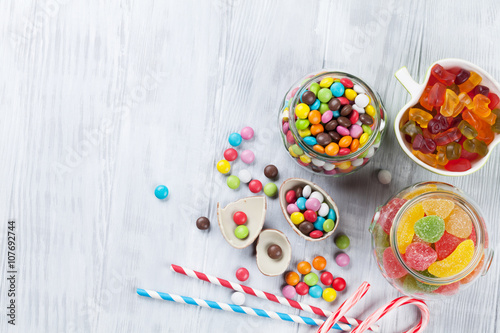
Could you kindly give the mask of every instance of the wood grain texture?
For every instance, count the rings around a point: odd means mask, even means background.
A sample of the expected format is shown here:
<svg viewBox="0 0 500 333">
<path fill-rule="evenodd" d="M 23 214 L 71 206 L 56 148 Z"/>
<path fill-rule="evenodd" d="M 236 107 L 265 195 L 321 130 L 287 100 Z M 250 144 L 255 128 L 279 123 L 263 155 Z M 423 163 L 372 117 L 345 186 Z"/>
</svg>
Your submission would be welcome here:
<svg viewBox="0 0 500 333">
<path fill-rule="evenodd" d="M 428 66 L 437 59 L 455 57 L 470 60 L 500 79 L 499 8 L 494 1 L 409 1 L 245 1 L 241 0 L 183 1 L 149 1 L 13 0 L 0 2 L 0 35 L 4 45 L 0 51 L 0 138 L 1 174 L 0 199 L 1 261 L 0 306 L 6 309 L 6 221 L 13 217 L 18 223 L 17 327 L 7 325 L 5 314 L 0 315 L 0 332 L 314 332 L 312 328 L 141 298 L 134 291 L 139 287 L 229 302 L 231 291 L 179 276 L 168 270 L 171 262 L 231 279 L 239 265 L 251 270 L 249 285 L 278 293 L 283 280 L 258 273 L 252 248 L 237 250 L 225 243 L 216 224 L 216 202 L 225 204 L 250 194 L 245 186 L 234 192 L 225 187 L 225 179 L 213 168 L 227 146 L 227 135 L 248 125 L 257 129 L 254 141 L 243 144 L 256 152 L 256 162 L 250 168 L 254 177 L 264 181 L 263 168 L 268 162 L 278 165 L 281 181 L 291 176 L 304 177 L 318 183 L 338 201 L 343 221 L 339 229 L 351 237 L 351 265 L 343 270 L 332 263 L 335 249 L 332 238 L 318 244 L 304 241 L 290 229 L 281 214 L 277 200 L 270 200 L 265 226 L 283 230 L 293 245 L 293 264 L 317 254 L 325 255 L 334 274 L 343 276 L 349 285 L 334 304 L 340 304 L 364 279 L 373 285 L 368 294 L 349 314 L 362 318 L 398 295 L 381 276 L 370 253 L 368 226 L 374 209 L 401 188 L 421 180 L 445 181 L 463 189 L 481 204 L 490 232 L 491 246 L 498 247 L 499 232 L 498 217 L 500 154 L 496 151 L 485 168 L 464 178 L 442 178 L 415 165 L 402 153 L 390 129 L 378 155 L 360 173 L 334 180 L 312 175 L 293 165 L 279 142 L 276 121 L 278 104 L 291 83 L 309 72 L 324 68 L 340 69 L 360 76 L 380 93 L 391 118 L 410 98 L 392 74 L 405 65 L 416 79 L 422 79 Z M 499 263 L 495 258 L 488 275 L 449 302 L 431 304 L 431 321 L 428 332 L 499 332 Z M 382 319 L 383 332 L 398 332 L 411 327 L 418 317 L 416 310 L 408 306 Z M 282 306 L 247 297 L 247 305 L 279 311 L 290 311 Z M 199 215 L 207 215 L 213 222 L 210 232 L 199 232 L 193 223 Z M 374 174 L 381 168 L 391 170 L 394 181 L 386 187 L 378 183 Z M 153 193 L 157 184 L 166 184 L 171 192 L 167 201 L 157 201 Z M 324 301 L 306 298 L 309 303 L 325 306 Z M 233 165 L 234 171 L 244 168 L 240 160 Z"/>
</svg>

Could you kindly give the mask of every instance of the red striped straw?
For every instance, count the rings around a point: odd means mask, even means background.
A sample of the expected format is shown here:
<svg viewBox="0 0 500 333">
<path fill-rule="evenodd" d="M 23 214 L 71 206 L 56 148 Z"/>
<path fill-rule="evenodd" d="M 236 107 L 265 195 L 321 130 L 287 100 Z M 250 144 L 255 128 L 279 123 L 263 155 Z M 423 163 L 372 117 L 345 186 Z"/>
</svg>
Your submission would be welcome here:
<svg viewBox="0 0 500 333">
<path fill-rule="evenodd" d="M 172 264 L 171 268 L 174 272 L 198 279 L 234 290 L 265 299 L 304 311 L 325 317 L 329 317 L 333 312 L 326 310 L 300 302 L 256 289 L 223 279 L 176 265 Z M 339 325 L 344 330 L 350 330 L 349 326 L 343 327 L 342 323 L 349 324 L 353 327 L 359 325 L 361 321 L 354 318 L 346 317 L 342 315 L 339 319 Z M 375 332 L 380 332 L 380 327 L 376 325 L 371 325 L 370 329 Z"/>
</svg>

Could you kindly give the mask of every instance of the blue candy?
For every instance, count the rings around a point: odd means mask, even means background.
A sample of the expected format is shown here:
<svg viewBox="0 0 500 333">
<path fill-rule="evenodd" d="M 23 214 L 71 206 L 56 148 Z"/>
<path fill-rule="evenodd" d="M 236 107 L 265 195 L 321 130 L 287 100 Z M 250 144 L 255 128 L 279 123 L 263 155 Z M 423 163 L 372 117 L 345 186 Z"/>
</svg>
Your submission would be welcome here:
<svg viewBox="0 0 500 333">
<path fill-rule="evenodd" d="M 319 216 L 318 216 L 316 221 L 313 223 L 315 228 L 321 231 L 324 231 L 323 225 L 326 220 L 323 217 Z"/>
<path fill-rule="evenodd" d="M 335 223 L 336 219 L 336 214 L 334 210 L 332 209 L 330 209 L 329 214 L 328 212 L 327 218 L 333 220 Z"/>
<path fill-rule="evenodd" d="M 304 137 L 303 139 L 305 143 L 312 146 L 317 144 L 317 141 L 315 137 L 311 136 L 306 136 L 308 137 Z"/>
<path fill-rule="evenodd" d="M 308 91 L 309 90 L 305 89 L 301 92 L 300 97 L 300 102 L 303 103 L 302 97 L 304 93 Z"/>
<path fill-rule="evenodd" d="M 344 94 L 345 90 L 345 87 L 339 82 L 335 82 L 331 85 L 330 89 L 334 97 L 340 97 Z"/>
<path fill-rule="evenodd" d="M 336 118 L 340 117 L 340 112 L 338 111 L 333 111 L 332 113 L 334 118 Z"/>
<path fill-rule="evenodd" d="M 296 203 L 297 207 L 301 210 L 305 210 L 306 208 L 305 204 L 306 202 L 306 198 L 302 197 L 301 197 L 297 199 Z"/>
<path fill-rule="evenodd" d="M 309 295 L 314 298 L 319 298 L 321 297 L 323 292 L 322 288 L 318 285 L 315 285 L 309 288 Z"/>
<path fill-rule="evenodd" d="M 310 110 L 318 110 L 320 106 L 321 103 L 319 99 L 315 99 L 317 100 L 310 106 Z"/>
<path fill-rule="evenodd" d="M 168 197 L 169 192 L 168 188 L 164 185 L 160 185 L 156 187 L 155 192 L 155 196 L 159 199 L 164 199 Z"/>
<path fill-rule="evenodd" d="M 237 147 L 238 146 L 242 143 L 242 138 L 240 134 L 238 133 L 231 133 L 229 136 L 228 140 L 231 146 Z"/>
</svg>

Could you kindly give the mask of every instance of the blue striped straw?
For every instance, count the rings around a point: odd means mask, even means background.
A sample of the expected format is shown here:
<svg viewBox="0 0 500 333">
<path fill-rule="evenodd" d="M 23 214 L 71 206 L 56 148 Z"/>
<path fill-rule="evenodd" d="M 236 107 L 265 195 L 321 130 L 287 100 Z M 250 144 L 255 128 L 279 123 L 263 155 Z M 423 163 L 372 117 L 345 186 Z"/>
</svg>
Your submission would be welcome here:
<svg viewBox="0 0 500 333">
<path fill-rule="evenodd" d="M 199 306 L 203 307 L 244 314 L 255 316 L 270 318 L 285 321 L 292 322 L 314 326 L 321 326 L 324 321 L 322 320 L 306 317 L 271 311 L 225 303 L 199 299 L 149 290 L 141 289 L 137 288 L 137 294 L 141 296 L 157 299 Z M 336 323 L 332 328 L 339 330 L 343 329 Z M 351 326 L 347 324 L 341 324 L 345 328 L 351 328 Z"/>
</svg>

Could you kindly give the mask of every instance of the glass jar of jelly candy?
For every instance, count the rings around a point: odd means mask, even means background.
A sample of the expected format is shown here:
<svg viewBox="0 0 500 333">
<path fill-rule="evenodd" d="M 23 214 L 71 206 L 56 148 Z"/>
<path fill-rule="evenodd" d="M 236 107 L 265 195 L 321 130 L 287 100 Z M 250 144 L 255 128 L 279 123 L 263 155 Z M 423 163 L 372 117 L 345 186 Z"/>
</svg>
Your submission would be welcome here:
<svg viewBox="0 0 500 333">
<path fill-rule="evenodd" d="M 359 78 L 344 72 L 322 70 L 303 77 L 291 86 L 280 105 L 278 118 L 281 137 L 287 152 L 297 164 L 314 173 L 330 176 L 341 176 L 355 172 L 365 165 L 376 153 L 384 136 L 386 125 L 386 114 L 380 96 Z"/>
<path fill-rule="evenodd" d="M 379 268 L 386 279 L 397 289 L 404 294 L 421 299 L 442 299 L 455 294 L 470 285 L 481 276 L 487 273 L 493 257 L 493 250 L 489 248 L 488 234 L 481 211 L 475 202 L 459 189 L 449 184 L 437 182 L 422 182 L 406 188 L 398 193 L 376 211 L 369 229 L 372 235 L 372 250 Z"/>
</svg>

